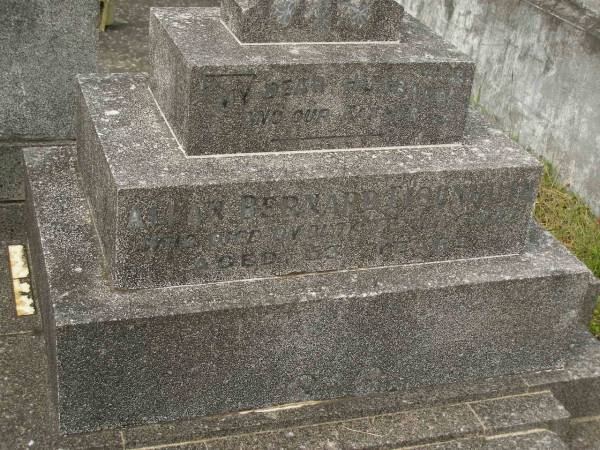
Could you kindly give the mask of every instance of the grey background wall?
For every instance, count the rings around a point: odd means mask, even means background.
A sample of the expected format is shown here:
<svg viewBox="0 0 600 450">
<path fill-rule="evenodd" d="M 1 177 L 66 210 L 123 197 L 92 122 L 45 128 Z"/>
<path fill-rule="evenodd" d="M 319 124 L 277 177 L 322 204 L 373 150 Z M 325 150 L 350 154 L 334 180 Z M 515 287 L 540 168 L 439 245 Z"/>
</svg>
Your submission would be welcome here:
<svg viewBox="0 0 600 450">
<path fill-rule="evenodd" d="M 399 0 L 408 11 L 476 60 L 478 67 L 473 99 L 486 113 L 523 145 L 553 162 L 564 181 L 587 201 L 596 215 L 600 215 L 600 0 Z"/>
</svg>

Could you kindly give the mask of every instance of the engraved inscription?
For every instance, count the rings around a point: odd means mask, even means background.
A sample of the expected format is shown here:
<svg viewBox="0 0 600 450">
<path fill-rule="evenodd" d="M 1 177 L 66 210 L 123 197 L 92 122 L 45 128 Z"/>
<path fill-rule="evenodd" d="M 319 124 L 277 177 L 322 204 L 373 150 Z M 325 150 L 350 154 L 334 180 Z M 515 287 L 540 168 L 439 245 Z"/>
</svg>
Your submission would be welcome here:
<svg viewBox="0 0 600 450">
<path fill-rule="evenodd" d="M 127 231 L 137 237 L 137 250 L 152 255 L 186 255 L 187 269 L 193 273 L 242 269 L 253 271 L 275 267 L 318 266 L 335 267 L 337 263 L 357 258 L 367 264 L 391 261 L 426 260 L 436 255 L 467 252 L 472 245 L 472 234 L 464 231 L 474 228 L 512 226 L 524 219 L 513 206 L 515 202 L 529 203 L 529 189 L 514 190 L 514 186 L 493 184 L 468 184 L 436 186 L 428 184 L 407 183 L 382 189 L 336 190 L 267 195 L 255 193 L 242 193 L 237 196 L 219 197 L 199 196 L 184 202 L 166 201 L 160 204 L 136 204 L 129 209 L 126 224 Z M 445 211 L 443 215 L 430 213 L 432 208 Z M 436 224 L 431 217 L 443 217 Z"/>
<path fill-rule="evenodd" d="M 381 144 L 395 144 L 385 140 L 385 136 L 404 135 L 407 142 L 421 143 L 423 136 L 410 133 L 422 123 L 432 123 L 437 126 L 455 115 L 447 112 L 455 104 L 463 102 L 466 98 L 465 81 L 460 75 L 444 76 L 434 73 L 401 73 L 387 72 L 377 73 L 364 69 L 350 69 L 341 75 L 326 75 L 317 71 L 294 69 L 275 74 L 217 74 L 205 75 L 200 86 L 204 98 L 202 114 L 212 123 L 220 123 L 222 129 L 231 131 L 221 133 L 221 139 L 230 140 L 233 148 L 248 147 L 286 141 L 319 140 L 327 142 L 333 139 L 379 139 Z M 336 143 L 309 144 L 328 147 Z M 210 142 L 214 137 L 206 135 L 204 142 Z M 237 137 L 240 131 L 244 133 L 243 138 Z"/>
</svg>

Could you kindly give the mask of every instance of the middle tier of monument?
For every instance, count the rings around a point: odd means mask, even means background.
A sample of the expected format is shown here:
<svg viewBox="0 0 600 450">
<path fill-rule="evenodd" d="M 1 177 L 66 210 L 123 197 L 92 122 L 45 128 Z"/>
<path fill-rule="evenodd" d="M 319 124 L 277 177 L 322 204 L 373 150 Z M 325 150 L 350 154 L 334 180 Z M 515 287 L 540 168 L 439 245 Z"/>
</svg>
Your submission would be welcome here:
<svg viewBox="0 0 600 450">
<path fill-rule="evenodd" d="M 463 144 L 382 149 L 364 149 L 187 157 L 176 141 L 147 88 L 147 74 L 89 75 L 79 78 L 78 156 L 85 190 L 90 201 L 114 286 L 124 288 L 144 288 L 323 271 L 520 253 L 524 247 L 540 173 L 540 163 L 506 137 L 485 125 L 479 117 L 472 118 Z"/>
</svg>

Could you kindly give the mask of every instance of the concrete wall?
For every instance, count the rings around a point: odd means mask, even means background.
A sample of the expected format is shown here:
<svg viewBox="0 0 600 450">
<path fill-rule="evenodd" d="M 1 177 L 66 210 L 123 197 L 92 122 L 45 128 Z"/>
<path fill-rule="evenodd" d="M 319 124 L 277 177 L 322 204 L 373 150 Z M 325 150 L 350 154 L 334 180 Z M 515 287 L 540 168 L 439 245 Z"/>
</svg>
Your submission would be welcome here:
<svg viewBox="0 0 600 450">
<path fill-rule="evenodd" d="M 473 97 L 486 113 L 523 145 L 553 162 L 566 183 L 586 200 L 596 214 L 600 214 L 600 0 L 399 0 L 410 14 L 415 16 L 476 60 L 478 67 Z"/>
</svg>

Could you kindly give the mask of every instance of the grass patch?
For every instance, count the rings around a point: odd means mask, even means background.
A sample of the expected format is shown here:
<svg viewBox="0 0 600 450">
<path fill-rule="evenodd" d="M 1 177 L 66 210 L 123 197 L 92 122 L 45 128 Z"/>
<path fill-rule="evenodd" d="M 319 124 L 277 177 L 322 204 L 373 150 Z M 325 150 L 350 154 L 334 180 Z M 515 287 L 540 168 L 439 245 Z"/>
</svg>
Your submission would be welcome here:
<svg viewBox="0 0 600 450">
<path fill-rule="evenodd" d="M 566 245 L 579 259 L 585 263 L 596 276 L 600 278 L 600 220 L 595 217 L 583 201 L 577 196 L 572 193 L 560 182 L 554 169 L 550 163 L 544 161 L 544 174 L 535 208 L 535 215 L 540 224 Z M 600 338 L 600 301 L 595 310 L 590 327 L 593 334 Z"/>
</svg>

